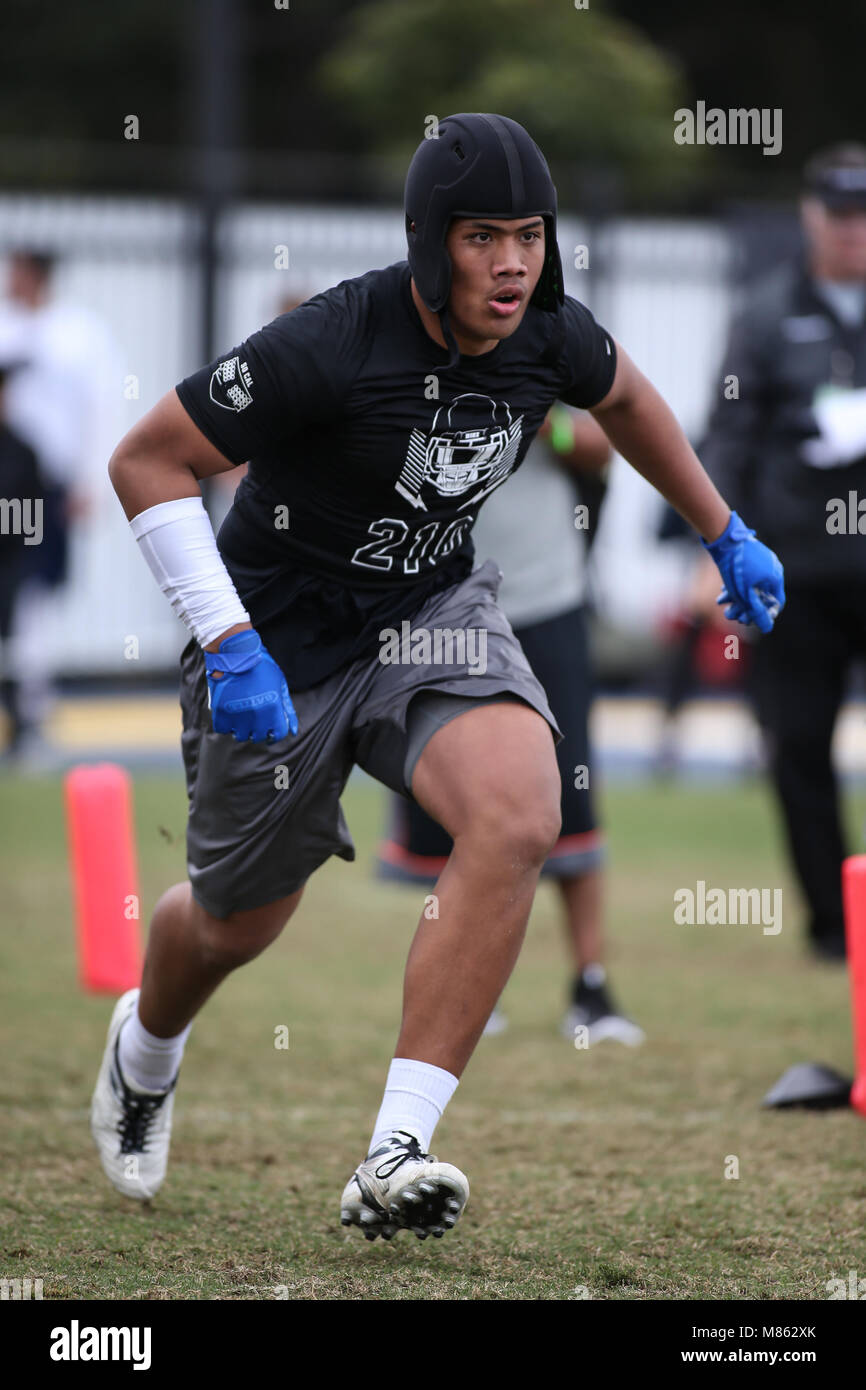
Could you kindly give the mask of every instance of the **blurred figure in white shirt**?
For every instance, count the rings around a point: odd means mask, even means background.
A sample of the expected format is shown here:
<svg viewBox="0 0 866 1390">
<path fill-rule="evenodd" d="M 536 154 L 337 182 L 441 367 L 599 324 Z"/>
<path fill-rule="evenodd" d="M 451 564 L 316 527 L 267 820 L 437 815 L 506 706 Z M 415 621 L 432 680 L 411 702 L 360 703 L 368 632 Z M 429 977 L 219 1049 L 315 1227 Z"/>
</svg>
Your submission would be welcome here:
<svg viewBox="0 0 866 1390">
<path fill-rule="evenodd" d="M 8 262 L 5 299 L 0 304 L 0 355 L 21 364 L 7 386 L 6 417 L 9 427 L 35 451 L 43 483 L 43 540 L 28 551 L 26 570 L 13 617 L 10 661 L 19 686 L 19 716 L 11 750 L 23 758 L 31 756 L 41 747 L 40 732 L 53 704 L 61 625 L 74 625 L 74 614 L 64 610 L 64 592 L 74 560 L 76 524 L 95 517 L 108 439 L 114 436 L 122 403 L 123 379 L 112 337 L 98 316 L 86 309 L 54 299 L 55 257 L 39 248 L 15 250 Z M 87 546 L 80 545 L 81 564 Z"/>
</svg>

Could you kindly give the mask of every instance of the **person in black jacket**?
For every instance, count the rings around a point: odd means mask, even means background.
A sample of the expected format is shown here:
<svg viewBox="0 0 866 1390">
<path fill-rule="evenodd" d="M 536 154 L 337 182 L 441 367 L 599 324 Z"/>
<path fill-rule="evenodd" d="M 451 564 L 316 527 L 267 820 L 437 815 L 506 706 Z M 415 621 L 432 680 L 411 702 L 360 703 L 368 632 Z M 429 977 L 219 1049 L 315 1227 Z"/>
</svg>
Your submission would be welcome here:
<svg viewBox="0 0 866 1390">
<path fill-rule="evenodd" d="M 845 943 L 840 866 L 846 851 L 841 823 L 838 786 L 831 759 L 831 741 L 854 661 L 866 655 L 866 147 L 843 144 L 816 155 L 806 166 L 801 212 L 806 244 L 804 259 L 783 265 L 751 291 L 746 307 L 733 324 L 718 398 L 701 455 L 707 470 L 733 507 L 744 513 L 784 563 L 788 601 L 769 642 L 758 637 L 754 676 L 755 711 L 766 734 L 770 768 L 782 810 L 790 852 L 810 909 L 809 939 L 817 955 L 844 959 Z"/>
<path fill-rule="evenodd" d="M 27 571 L 28 547 L 40 544 L 42 539 L 42 488 L 36 455 L 33 450 L 6 425 L 4 413 L 4 387 L 12 366 L 0 364 L 0 653 L 2 677 L 0 681 L 0 702 L 6 710 L 8 727 L 5 738 L 4 756 L 15 752 L 26 724 L 20 707 L 18 682 L 9 668 L 9 651 L 17 595 Z"/>
</svg>

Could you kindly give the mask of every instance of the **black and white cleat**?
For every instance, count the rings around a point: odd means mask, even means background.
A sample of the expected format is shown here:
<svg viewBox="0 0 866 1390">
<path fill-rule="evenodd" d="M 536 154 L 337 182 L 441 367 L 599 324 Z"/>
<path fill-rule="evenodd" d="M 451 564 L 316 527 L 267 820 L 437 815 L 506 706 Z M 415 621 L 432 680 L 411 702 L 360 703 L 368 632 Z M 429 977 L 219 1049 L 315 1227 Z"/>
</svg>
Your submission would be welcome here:
<svg viewBox="0 0 866 1390">
<path fill-rule="evenodd" d="M 148 1092 L 134 1086 L 125 1079 L 120 1068 L 118 1042 L 121 1028 L 137 1006 L 139 990 L 134 988 L 123 995 L 115 1007 L 109 1027 L 106 1047 L 91 1104 L 91 1129 L 106 1176 L 115 1188 L 125 1196 L 141 1201 L 150 1200 L 160 1188 L 165 1177 L 169 1153 L 176 1076 L 166 1091 Z"/>
<path fill-rule="evenodd" d="M 341 1202 L 341 1223 L 345 1226 L 359 1225 L 368 1241 L 380 1236 L 389 1241 L 399 1229 L 407 1229 L 424 1241 L 430 1234 L 439 1239 L 457 1223 L 469 1199 L 469 1183 L 464 1174 L 453 1165 L 441 1163 L 433 1155 L 424 1153 L 417 1136 L 405 1130 L 395 1130 L 358 1167 L 344 1190 Z"/>
</svg>

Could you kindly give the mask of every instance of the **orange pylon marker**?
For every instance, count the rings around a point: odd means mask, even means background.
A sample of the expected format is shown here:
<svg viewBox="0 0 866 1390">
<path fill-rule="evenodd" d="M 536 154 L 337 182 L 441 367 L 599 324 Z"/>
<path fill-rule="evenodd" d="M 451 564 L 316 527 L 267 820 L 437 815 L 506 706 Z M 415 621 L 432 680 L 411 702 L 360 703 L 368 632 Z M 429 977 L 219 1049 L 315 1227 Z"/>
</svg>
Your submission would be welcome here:
<svg viewBox="0 0 866 1390">
<path fill-rule="evenodd" d="M 96 992 L 122 993 L 141 983 L 141 955 L 139 935 L 139 896 L 133 829 L 130 777 L 124 768 L 112 763 L 73 766 L 64 778 L 71 869 L 76 906 L 80 983 L 84 989 Z"/>
<path fill-rule="evenodd" d="M 847 857 L 842 865 L 842 880 L 848 965 L 851 990 L 855 1061 L 855 1078 L 850 1097 L 851 1105 L 861 1114 L 866 1116 L 866 854 Z"/>
</svg>

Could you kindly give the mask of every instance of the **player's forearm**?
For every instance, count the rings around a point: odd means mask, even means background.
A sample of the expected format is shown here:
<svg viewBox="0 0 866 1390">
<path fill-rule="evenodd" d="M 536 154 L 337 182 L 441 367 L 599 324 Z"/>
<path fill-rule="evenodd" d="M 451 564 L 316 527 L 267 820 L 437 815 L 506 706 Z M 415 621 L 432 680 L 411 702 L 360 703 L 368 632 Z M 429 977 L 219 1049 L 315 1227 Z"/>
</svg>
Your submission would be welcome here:
<svg viewBox="0 0 866 1390">
<path fill-rule="evenodd" d="M 212 527 L 204 509 L 199 481 L 189 469 L 117 464 L 113 458 L 108 472 L 146 561 L 160 587 L 179 616 L 206 651 L 217 651 L 223 639 L 252 626 L 218 551 Z"/>
<path fill-rule="evenodd" d="M 732 511 L 705 471 L 669 407 L 646 379 L 641 377 L 640 385 L 623 398 L 599 410 L 596 417 L 613 445 L 632 466 L 648 480 L 695 529 L 706 540 L 715 540 L 726 529 Z"/>
<path fill-rule="evenodd" d="M 129 522 L 163 503 L 183 499 L 201 500 L 201 490 L 198 480 L 190 469 L 171 467 L 128 465 L 124 467 L 113 458 L 108 468 L 112 483 Z M 238 620 L 221 629 L 215 638 L 201 642 L 205 651 L 216 651 L 223 640 L 237 632 L 252 627 L 251 621 L 241 616 L 242 609 L 226 570 L 224 586 L 229 607 L 225 610 L 228 618 L 234 614 Z M 178 588 L 177 582 L 170 588 L 166 581 L 166 571 L 164 563 L 157 573 L 154 554 L 146 554 L 149 566 L 177 612 L 198 637 L 202 631 L 206 638 L 209 629 L 200 629 L 200 633 L 195 633 L 195 627 L 189 620 L 189 608 L 174 591 Z"/>
</svg>

